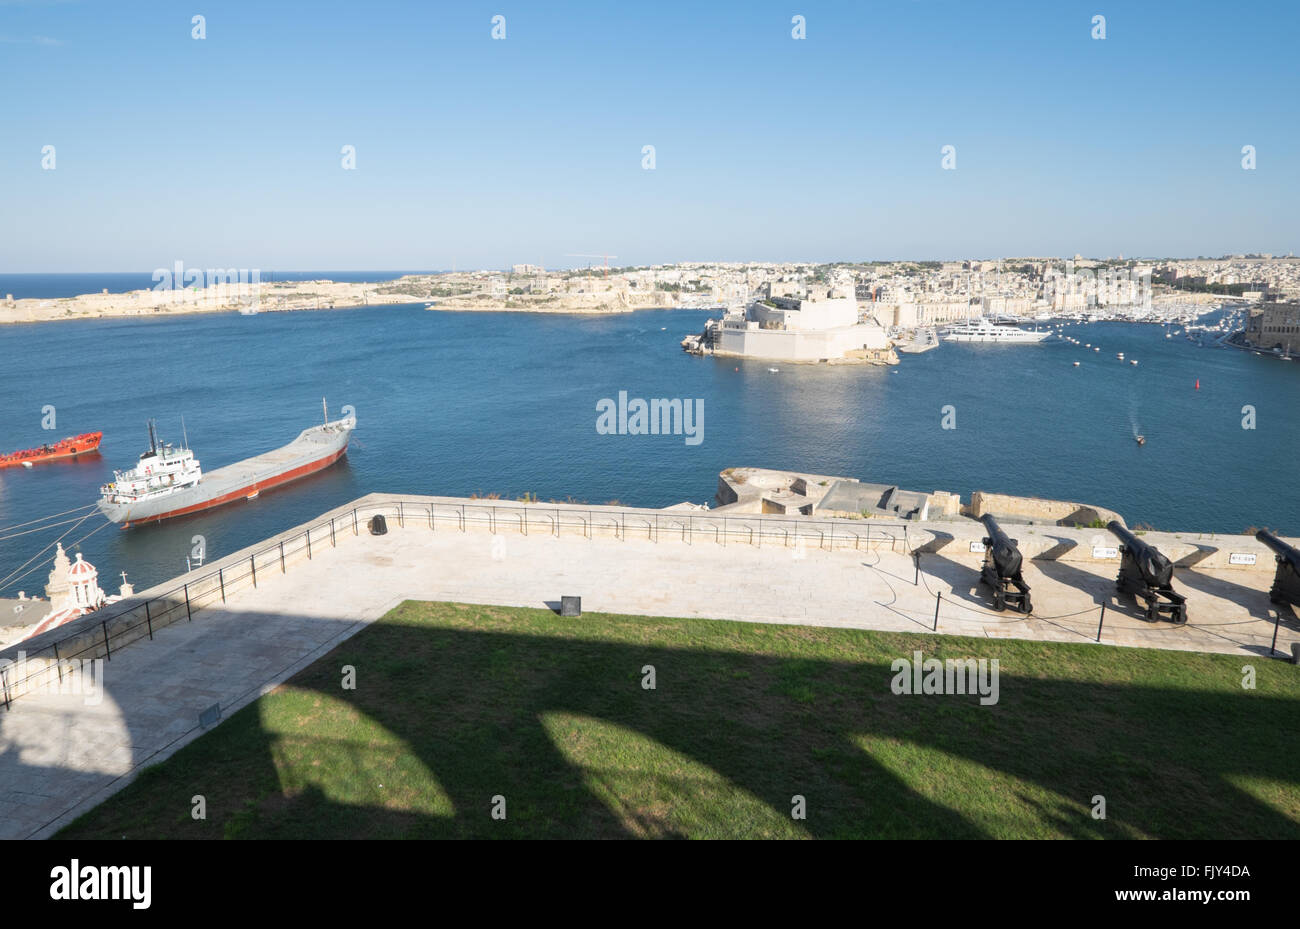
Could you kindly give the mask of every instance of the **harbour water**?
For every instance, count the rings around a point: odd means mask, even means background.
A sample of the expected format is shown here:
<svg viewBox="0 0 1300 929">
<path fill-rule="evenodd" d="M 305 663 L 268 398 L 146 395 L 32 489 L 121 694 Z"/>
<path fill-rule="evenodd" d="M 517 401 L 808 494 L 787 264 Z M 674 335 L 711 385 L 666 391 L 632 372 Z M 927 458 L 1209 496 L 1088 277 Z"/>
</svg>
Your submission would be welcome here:
<svg viewBox="0 0 1300 929">
<path fill-rule="evenodd" d="M 112 590 L 124 569 L 138 588 L 178 575 L 200 534 L 211 561 L 370 491 L 520 497 L 650 506 L 711 501 L 719 470 L 732 466 L 788 468 L 969 495 L 975 489 L 1094 503 L 1120 511 L 1130 523 L 1172 530 L 1238 532 L 1255 525 L 1300 535 L 1300 500 L 1293 492 L 1294 467 L 1300 456 L 1300 365 L 1231 349 L 1201 348 L 1157 326 L 1109 323 L 1070 326 L 1068 331 L 1100 352 L 1056 340 L 1037 345 L 945 344 L 893 367 L 788 365 L 689 356 L 678 348 L 683 335 L 701 330 L 707 311 L 655 310 L 608 316 L 431 312 L 414 305 L 343 310 L 74 321 L 0 327 L 0 446 L 11 451 L 92 429 L 104 431 L 102 453 L 89 459 L 0 472 L 0 528 L 92 503 L 114 468 L 128 468 L 147 445 L 146 420 L 155 416 L 165 439 L 180 442 L 182 414 L 190 445 L 207 470 L 283 445 L 320 418 L 322 395 L 334 413 L 353 405 L 359 424 L 346 460 L 318 476 L 209 513 L 124 532 L 94 515 L 64 540 L 86 537 L 80 547 Z M 691 445 L 680 435 L 608 435 L 596 431 L 598 401 L 627 396 L 704 399 L 703 442 Z M 68 526 L 47 533 L 0 530 L 0 578 L 10 574 Z M 50 560 L 43 554 L 37 569 L 0 593 L 40 592 Z M 40 429 L 44 406 L 56 408 L 56 430 Z M 1256 429 L 1243 429 L 1245 406 L 1253 406 Z"/>
</svg>

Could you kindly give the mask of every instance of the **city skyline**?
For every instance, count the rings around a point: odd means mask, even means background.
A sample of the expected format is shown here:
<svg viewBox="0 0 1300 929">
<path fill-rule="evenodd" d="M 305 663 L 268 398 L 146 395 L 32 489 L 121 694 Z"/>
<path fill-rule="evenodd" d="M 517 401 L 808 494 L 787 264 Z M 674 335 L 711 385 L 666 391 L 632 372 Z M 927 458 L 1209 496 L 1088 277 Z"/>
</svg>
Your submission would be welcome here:
<svg viewBox="0 0 1300 929">
<path fill-rule="evenodd" d="M 1226 18 L 1216 4 L 1002 4 L 991 10 L 913 1 L 863 10 L 832 5 L 656 5 L 653 10 L 610 10 L 584 2 L 556 10 L 486 6 L 435 10 L 396 4 L 360 9 L 239 5 L 190 12 L 151 3 L 113 10 L 85 3 L 0 3 L 0 81 L 14 89 L 3 106 L 8 131 L 0 145 L 0 185 L 11 221 L 0 235 L 0 272 L 133 272 L 172 265 L 313 269 L 575 267 L 578 254 L 610 253 L 620 267 L 702 261 L 845 261 L 1047 255 L 1181 257 L 1293 252 L 1299 243 L 1290 216 L 1300 199 L 1300 134 L 1288 118 L 1288 40 L 1300 15 L 1284 3 L 1257 5 Z M 1248 63 L 1220 50 L 1249 46 Z"/>
</svg>

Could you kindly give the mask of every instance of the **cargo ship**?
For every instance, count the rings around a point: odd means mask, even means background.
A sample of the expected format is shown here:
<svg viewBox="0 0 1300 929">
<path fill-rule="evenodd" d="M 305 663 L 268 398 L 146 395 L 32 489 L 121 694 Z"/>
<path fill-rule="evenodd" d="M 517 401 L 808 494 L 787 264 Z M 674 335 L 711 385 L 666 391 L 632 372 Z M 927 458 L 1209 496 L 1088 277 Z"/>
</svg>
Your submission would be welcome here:
<svg viewBox="0 0 1300 929">
<path fill-rule="evenodd" d="M 349 437 L 356 424 L 355 415 L 329 422 L 327 410 L 325 423 L 307 429 L 286 446 L 203 474 L 199 461 L 188 447 L 177 448 L 159 441 L 153 421 L 149 422 L 150 447 L 130 471 L 115 471 L 115 480 L 101 487 L 98 509 L 110 520 L 124 528 L 194 513 L 258 496 L 262 492 L 328 468 L 346 453 Z"/>
<path fill-rule="evenodd" d="M 98 451 L 102 437 L 102 432 L 91 432 L 64 439 L 56 443 L 6 454 L 0 456 L 0 468 L 28 466 L 38 463 L 76 457 Z"/>
</svg>

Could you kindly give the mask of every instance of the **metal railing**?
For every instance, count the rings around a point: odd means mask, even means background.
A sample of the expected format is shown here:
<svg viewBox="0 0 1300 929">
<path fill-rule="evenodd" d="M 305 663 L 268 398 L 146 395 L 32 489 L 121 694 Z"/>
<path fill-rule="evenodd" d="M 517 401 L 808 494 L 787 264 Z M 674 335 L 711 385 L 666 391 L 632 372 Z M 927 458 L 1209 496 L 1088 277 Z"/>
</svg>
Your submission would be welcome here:
<svg viewBox="0 0 1300 929">
<path fill-rule="evenodd" d="M 337 515 L 202 575 L 186 574 L 184 582 L 149 596 L 102 608 L 86 618 L 94 621 L 83 623 L 75 621 L 77 629 L 57 640 L 28 651 L 20 641 L 3 650 L 23 652 L 22 677 L 13 677 L 13 667 L 0 667 L 0 700 L 7 709 L 15 698 L 40 686 L 62 683 L 64 672 L 84 659 L 101 657 L 110 661 L 115 651 L 142 639 L 152 640 L 157 630 L 178 621 L 192 621 L 195 612 L 217 603 L 225 603 L 231 593 L 248 586 L 257 587 L 259 574 L 264 578 L 268 572 L 286 573 L 289 562 L 312 557 L 314 548 L 337 545 L 339 534 L 359 532 L 354 511 L 351 517 Z"/>
<path fill-rule="evenodd" d="M 622 540 L 637 538 L 657 542 L 666 537 L 693 545 L 698 538 L 726 546 L 730 541 L 762 547 L 763 543 L 791 547 L 810 542 L 823 550 L 888 548 L 892 551 L 909 551 L 906 527 L 900 532 L 893 526 L 873 526 L 869 520 L 821 519 L 764 514 L 732 515 L 603 507 L 582 508 L 552 504 L 515 502 L 449 503 L 397 500 L 360 505 L 352 511 L 360 516 L 382 515 L 396 519 L 399 526 L 421 525 L 435 531 L 444 526 L 466 531 L 472 526 L 484 526 L 493 534 L 504 527 L 528 535 L 540 531 L 560 538 L 566 531 L 576 531 L 589 539 L 602 532 Z"/>
<path fill-rule="evenodd" d="M 264 582 L 267 574 L 286 573 L 290 563 L 311 558 L 322 547 L 336 547 L 341 537 L 360 535 L 372 516 L 381 515 L 401 528 L 468 532 L 469 528 L 560 536 L 566 533 L 629 540 L 730 543 L 760 547 L 765 544 L 788 548 L 814 542 L 823 550 L 888 550 L 906 554 L 913 551 L 906 525 L 872 526 L 869 521 L 819 519 L 768 514 L 732 515 L 606 507 L 581 507 L 508 501 L 455 503 L 424 500 L 389 499 L 360 504 L 226 563 L 203 575 L 186 574 L 182 582 L 159 593 L 101 609 L 74 623 L 77 629 L 24 655 L 21 678 L 13 676 L 14 666 L 0 667 L 0 700 L 7 709 L 15 698 L 43 686 L 57 686 L 87 658 L 111 660 L 115 651 L 142 639 L 152 639 L 158 629 L 182 621 L 192 621 L 196 611 L 227 601 L 231 593 Z M 940 606 L 946 603 L 983 614 L 932 591 L 937 596 L 932 628 L 937 632 Z M 1107 609 L 1102 604 L 1096 634 L 1080 633 L 1100 643 Z M 1275 618 L 1269 654 L 1276 654 L 1280 612 Z M 1033 618 L 1069 623 L 1066 616 L 1036 617 L 1024 616 L 1010 621 L 1023 621 Z M 0 652 L 27 651 L 21 641 Z M 1069 616 L 1091 614 L 1094 606 Z M 916 582 L 923 577 L 918 561 Z"/>
<path fill-rule="evenodd" d="M 399 499 L 360 504 L 200 576 L 185 575 L 182 583 L 150 596 L 100 608 L 63 637 L 28 652 L 20 641 L 1 651 L 23 651 L 22 677 L 13 676 L 14 666 L 0 667 L 0 700 L 7 710 L 15 698 L 43 686 L 61 684 L 65 673 L 90 658 L 112 659 L 113 652 L 142 639 L 152 640 L 156 630 L 180 621 L 193 622 L 194 612 L 226 601 L 231 593 L 259 583 L 269 573 L 286 573 L 289 563 L 305 558 L 311 560 L 315 549 L 337 546 L 340 536 L 360 534 L 373 515 L 395 520 L 400 528 L 456 529 L 485 528 L 492 534 L 510 530 L 526 536 L 539 531 L 556 537 L 575 532 L 590 540 L 600 535 L 626 541 L 632 537 L 658 543 L 662 538 L 694 545 L 697 540 L 718 544 L 775 545 L 788 548 L 816 542 L 817 549 L 871 549 L 908 550 L 907 533 L 863 522 L 758 514 L 732 516 L 603 507 L 583 508 L 511 501 L 455 503 Z"/>
</svg>

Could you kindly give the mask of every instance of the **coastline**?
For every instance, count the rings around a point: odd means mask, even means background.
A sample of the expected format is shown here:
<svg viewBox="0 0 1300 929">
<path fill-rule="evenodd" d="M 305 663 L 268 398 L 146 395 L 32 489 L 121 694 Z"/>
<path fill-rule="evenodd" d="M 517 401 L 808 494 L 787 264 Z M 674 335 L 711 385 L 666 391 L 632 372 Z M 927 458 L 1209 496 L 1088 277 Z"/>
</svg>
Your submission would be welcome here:
<svg viewBox="0 0 1300 929">
<path fill-rule="evenodd" d="M 344 283 L 323 281 L 293 281 L 252 284 L 216 283 L 202 289 L 153 289 L 114 293 L 85 294 L 64 298 L 26 298 L 0 302 L 0 324 L 38 323 L 74 319 L 130 318 L 153 318 L 210 313 L 253 312 L 259 313 L 319 309 L 338 309 L 376 304 L 421 302 L 422 297 L 400 292 L 385 292 L 394 282 Z"/>
<path fill-rule="evenodd" d="M 498 272 L 458 272 L 408 275 L 376 282 L 354 283 L 325 279 L 305 281 L 240 282 L 233 271 L 208 271 L 209 286 L 183 289 L 145 289 L 118 293 L 102 292 L 66 297 L 9 299 L 0 293 L 0 325 L 49 322 L 68 319 L 150 318 L 209 313 L 255 313 L 354 308 L 374 305 L 423 304 L 426 310 L 450 312 L 507 312 L 590 316 L 624 314 L 640 309 L 684 309 L 679 292 L 653 285 L 638 287 L 627 281 L 566 274 L 529 279 L 517 274 L 512 281 Z M 1174 292 L 1158 295 L 1155 304 L 1198 305 L 1225 302 L 1223 298 L 1208 294 Z"/>
<path fill-rule="evenodd" d="M 138 290 L 121 293 L 104 292 L 57 298 L 0 299 L 0 326 L 74 319 L 151 318 L 211 313 L 256 313 L 355 308 L 373 305 L 424 304 L 427 310 L 459 312 L 511 312 L 590 315 L 623 314 L 639 309 L 674 308 L 678 298 L 668 291 L 650 290 L 638 293 L 616 290 L 513 294 L 506 296 L 483 290 L 492 283 L 476 274 L 455 278 L 448 275 L 411 275 L 384 281 L 365 283 L 336 282 L 331 280 L 242 283 L 233 280 L 214 283 L 203 288 Z"/>
</svg>

